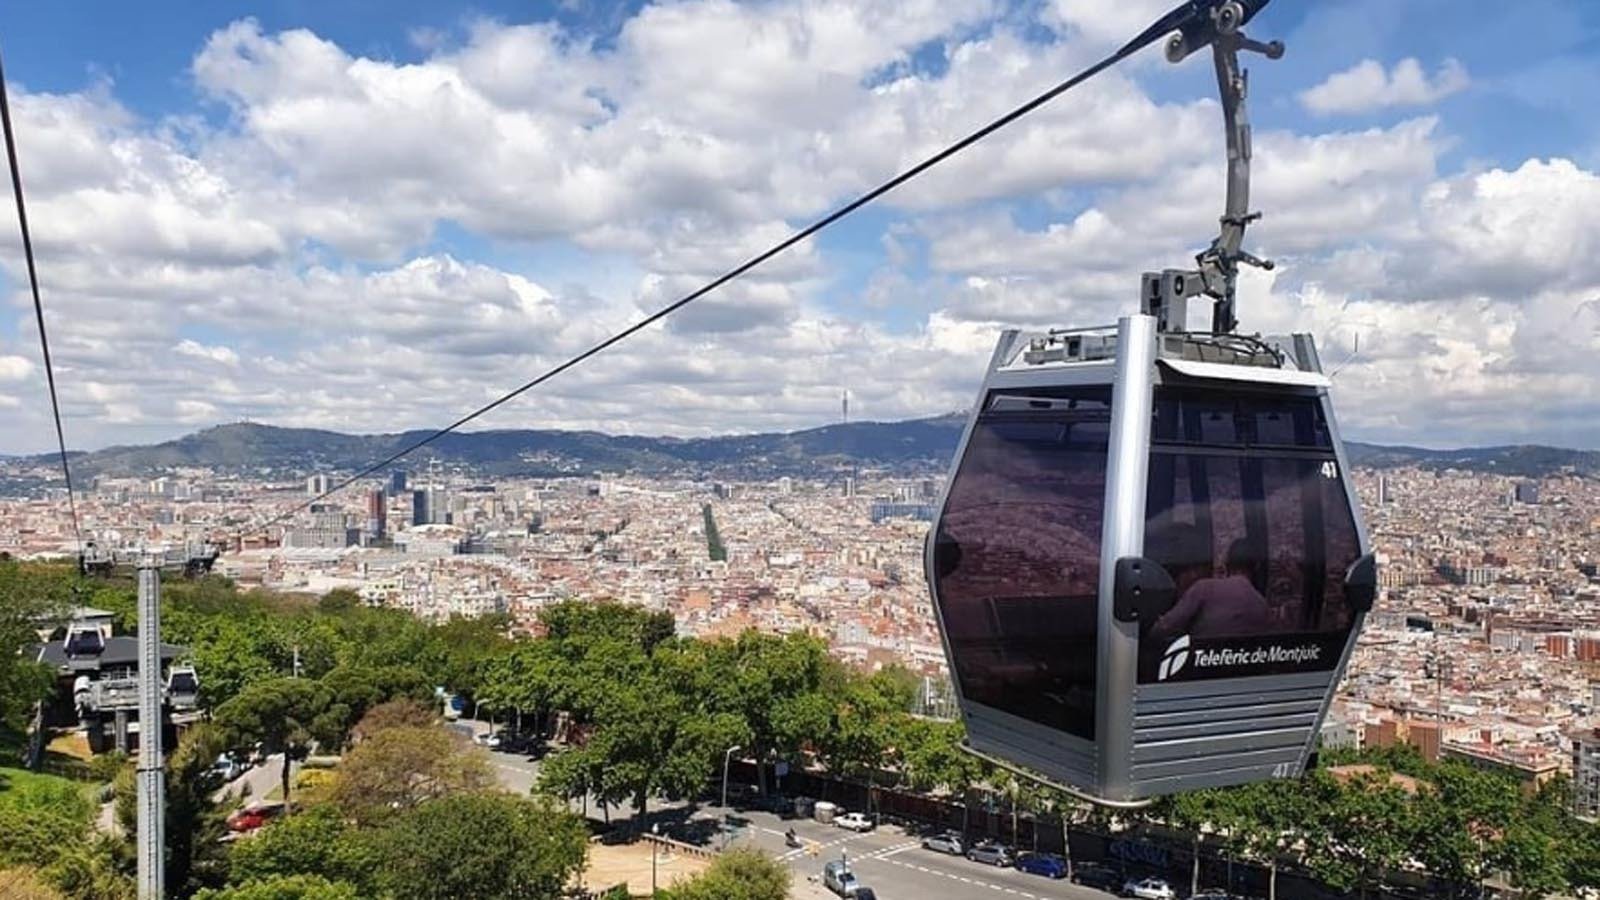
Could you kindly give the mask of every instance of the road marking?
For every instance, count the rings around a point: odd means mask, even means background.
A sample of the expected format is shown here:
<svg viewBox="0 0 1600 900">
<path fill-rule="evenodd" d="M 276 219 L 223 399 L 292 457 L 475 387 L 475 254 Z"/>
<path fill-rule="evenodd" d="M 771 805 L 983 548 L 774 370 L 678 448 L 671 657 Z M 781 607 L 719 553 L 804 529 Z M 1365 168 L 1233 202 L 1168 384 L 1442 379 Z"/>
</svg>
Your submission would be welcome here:
<svg viewBox="0 0 1600 900">
<path fill-rule="evenodd" d="M 1038 896 L 1029 892 L 992 883 L 945 871 L 934 869 L 921 865 L 888 858 L 880 855 L 863 857 L 863 859 L 875 859 L 896 866 L 917 871 L 925 874 L 939 876 L 966 884 L 986 888 L 1000 892 L 1011 894 L 1030 900 L 1042 900 Z M 899 852 L 898 848 L 891 852 Z"/>
<path fill-rule="evenodd" d="M 875 859 L 887 859 L 892 856 L 920 846 L 920 842 L 913 840 L 897 845 L 867 854 L 862 858 Z"/>
</svg>

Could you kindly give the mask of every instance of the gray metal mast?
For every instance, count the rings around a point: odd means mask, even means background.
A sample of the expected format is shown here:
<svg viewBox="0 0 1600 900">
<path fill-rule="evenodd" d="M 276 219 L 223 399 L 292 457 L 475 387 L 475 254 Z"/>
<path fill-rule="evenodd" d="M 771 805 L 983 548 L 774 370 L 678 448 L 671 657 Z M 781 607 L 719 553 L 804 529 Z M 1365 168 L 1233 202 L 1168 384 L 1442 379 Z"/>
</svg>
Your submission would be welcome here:
<svg viewBox="0 0 1600 900">
<path fill-rule="evenodd" d="M 1197 270 L 1169 270 L 1144 274 L 1141 305 L 1145 313 L 1157 316 L 1159 331 L 1183 331 L 1188 297 L 1204 294 L 1213 298 L 1212 333 L 1231 334 L 1237 327 L 1235 296 L 1239 263 L 1271 270 L 1274 264 L 1242 250 L 1245 228 L 1262 215 L 1249 210 L 1251 143 L 1251 131 L 1247 115 L 1248 73 L 1240 68 L 1238 55 L 1241 50 L 1259 53 L 1270 59 L 1281 59 L 1285 46 L 1279 41 L 1264 43 L 1248 38 L 1240 28 L 1266 4 L 1267 0 L 1225 0 L 1189 20 L 1166 42 L 1166 59 L 1175 64 L 1209 43 L 1212 49 L 1224 119 L 1228 165 L 1225 208 L 1219 236 L 1196 258 Z"/>
<path fill-rule="evenodd" d="M 139 900 L 161 900 L 164 896 L 164 758 L 162 744 L 163 719 L 162 708 L 163 692 L 159 612 L 160 602 L 160 558 L 145 553 L 138 562 L 138 621 L 140 742 L 137 770 L 137 870 Z"/>
</svg>

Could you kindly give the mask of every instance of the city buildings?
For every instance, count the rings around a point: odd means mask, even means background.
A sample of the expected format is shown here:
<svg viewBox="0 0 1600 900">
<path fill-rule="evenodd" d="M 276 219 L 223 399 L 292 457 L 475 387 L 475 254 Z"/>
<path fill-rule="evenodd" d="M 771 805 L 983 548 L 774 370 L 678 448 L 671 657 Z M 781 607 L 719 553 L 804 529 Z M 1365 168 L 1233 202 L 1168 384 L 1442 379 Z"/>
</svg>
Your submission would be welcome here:
<svg viewBox="0 0 1600 900">
<path fill-rule="evenodd" d="M 772 633 L 805 632 L 826 638 L 838 657 L 868 668 L 898 662 L 942 685 L 949 680 L 923 577 L 923 540 L 943 483 L 936 473 L 897 476 L 849 468 L 765 481 L 580 474 L 489 481 L 435 467 L 426 482 L 395 491 L 397 473 L 352 486 L 262 533 L 246 529 L 302 504 L 311 479 L 260 480 L 187 468 L 140 478 L 100 477 L 79 502 L 85 528 L 107 547 L 207 537 L 226 547 L 217 570 L 245 585 L 312 593 L 348 587 L 370 602 L 434 619 L 503 611 L 517 630 L 531 630 L 540 609 L 559 600 L 610 598 L 672 613 L 683 634 L 732 635 L 750 627 Z M 1425 756 L 1502 769 L 1532 785 L 1564 770 L 1573 773 L 1578 808 L 1591 809 L 1580 774 L 1595 754 L 1593 736 L 1600 715 L 1600 482 L 1560 473 L 1536 481 L 1482 473 L 1399 468 L 1355 473 L 1367 523 L 1380 557 L 1382 589 L 1323 732 L 1327 746 L 1410 744 Z M 0 550 L 22 558 L 73 552 L 65 493 L 45 491 L 33 496 L 0 498 Z M 707 506 L 727 558 L 712 560 L 705 528 Z"/>
</svg>

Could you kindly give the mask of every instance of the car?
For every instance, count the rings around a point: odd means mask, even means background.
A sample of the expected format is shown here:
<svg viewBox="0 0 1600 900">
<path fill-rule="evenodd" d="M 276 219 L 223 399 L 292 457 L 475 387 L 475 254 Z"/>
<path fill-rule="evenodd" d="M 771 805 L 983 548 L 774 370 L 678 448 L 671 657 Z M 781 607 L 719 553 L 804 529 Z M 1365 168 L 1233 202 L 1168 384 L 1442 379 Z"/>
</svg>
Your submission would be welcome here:
<svg viewBox="0 0 1600 900">
<path fill-rule="evenodd" d="M 858 883 L 852 896 L 856 900 L 877 900 L 875 892 L 869 887 L 863 886 Z"/>
<path fill-rule="evenodd" d="M 1164 879 L 1152 877 L 1137 880 L 1131 879 L 1125 882 L 1122 888 L 1122 896 L 1132 898 L 1136 900 L 1177 900 L 1177 895 L 1175 891 Z"/>
<path fill-rule="evenodd" d="M 213 769 L 223 782 L 231 782 L 244 773 L 244 767 L 232 754 L 224 753 L 219 755 L 213 765 Z"/>
<path fill-rule="evenodd" d="M 1069 867 L 1066 860 L 1062 857 L 1054 854 L 1044 853 L 1028 853 L 1020 856 L 1015 865 L 1018 870 L 1028 873 L 1056 879 L 1065 878 L 1068 874 Z"/>
<path fill-rule="evenodd" d="M 1010 849 L 1001 844 L 986 842 L 975 845 L 965 853 L 967 858 L 976 862 L 1002 867 L 1011 867 L 1014 863 L 1014 855 Z"/>
<path fill-rule="evenodd" d="M 864 813 L 854 812 L 848 812 L 838 816 L 834 820 L 834 824 L 838 827 L 858 832 L 864 832 L 871 831 L 874 827 L 872 822 Z"/>
<path fill-rule="evenodd" d="M 258 829 L 272 819 L 282 814 L 284 807 L 282 803 L 258 803 L 239 810 L 227 817 L 225 824 L 233 832 L 246 832 Z"/>
<path fill-rule="evenodd" d="M 964 855 L 965 847 L 962 837 L 952 832 L 945 833 L 924 837 L 921 843 L 922 848 L 952 855 Z"/>
<path fill-rule="evenodd" d="M 1225 890 L 1213 888 L 1211 889 L 1203 889 L 1198 892 L 1191 895 L 1189 900 L 1239 900 L 1239 898 Z"/>
<path fill-rule="evenodd" d="M 1109 892 L 1115 892 L 1121 888 L 1124 883 L 1124 879 L 1120 871 L 1104 865 L 1092 863 L 1081 863 L 1074 866 L 1070 879 L 1075 883 Z"/>
<path fill-rule="evenodd" d="M 862 885 L 858 882 L 846 863 L 840 860 L 828 862 L 824 867 L 823 874 L 823 885 L 839 897 L 856 897 L 862 889 Z"/>
</svg>

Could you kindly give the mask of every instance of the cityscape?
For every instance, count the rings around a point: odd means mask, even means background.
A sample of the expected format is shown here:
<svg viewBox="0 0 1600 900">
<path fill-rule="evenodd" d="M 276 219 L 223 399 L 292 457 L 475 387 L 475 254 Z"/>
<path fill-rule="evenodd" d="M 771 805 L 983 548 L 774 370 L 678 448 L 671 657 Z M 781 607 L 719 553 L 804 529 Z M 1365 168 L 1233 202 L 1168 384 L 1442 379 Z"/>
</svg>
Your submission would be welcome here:
<svg viewBox="0 0 1600 900">
<path fill-rule="evenodd" d="M 0 210 L 0 545 L 0 900 L 1097 900 L 1600 900 L 1600 123 L 1585 85 L 1600 83 L 1600 4 L 1251 0 L 699 0 L 251 3 L 13 4 L 0 11 L 0 111 L 11 199 Z"/>
<path fill-rule="evenodd" d="M 909 477 L 854 470 L 828 477 L 723 482 L 616 476 L 495 480 L 425 465 L 366 480 L 317 503 L 343 473 L 316 473 L 292 481 L 262 482 L 192 470 L 151 478 L 101 476 L 80 498 L 79 518 L 105 549 L 212 540 L 223 548 L 213 570 L 246 588 L 317 595 L 348 588 L 369 605 L 402 610 L 429 621 L 505 613 L 513 630 L 532 630 L 541 607 L 564 600 L 612 600 L 671 615 L 681 633 L 709 637 L 800 632 L 825 639 L 836 658 L 867 670 L 899 664 L 928 679 L 930 699 L 951 716 L 949 676 L 924 577 L 923 546 L 945 476 L 935 470 Z M 1535 786 L 1558 774 L 1576 776 L 1573 803 L 1582 816 L 1600 815 L 1600 521 L 1600 482 L 1560 472 L 1536 479 L 1463 471 L 1399 468 L 1356 472 L 1366 523 L 1379 555 L 1382 588 L 1322 731 L 1324 747 L 1413 745 L 1428 759 L 1457 758 L 1502 769 Z M 74 545 L 63 493 L 0 500 L 0 550 L 22 559 L 70 554 Z M 308 507 L 264 531 L 249 526 L 299 507 Z"/>
</svg>

